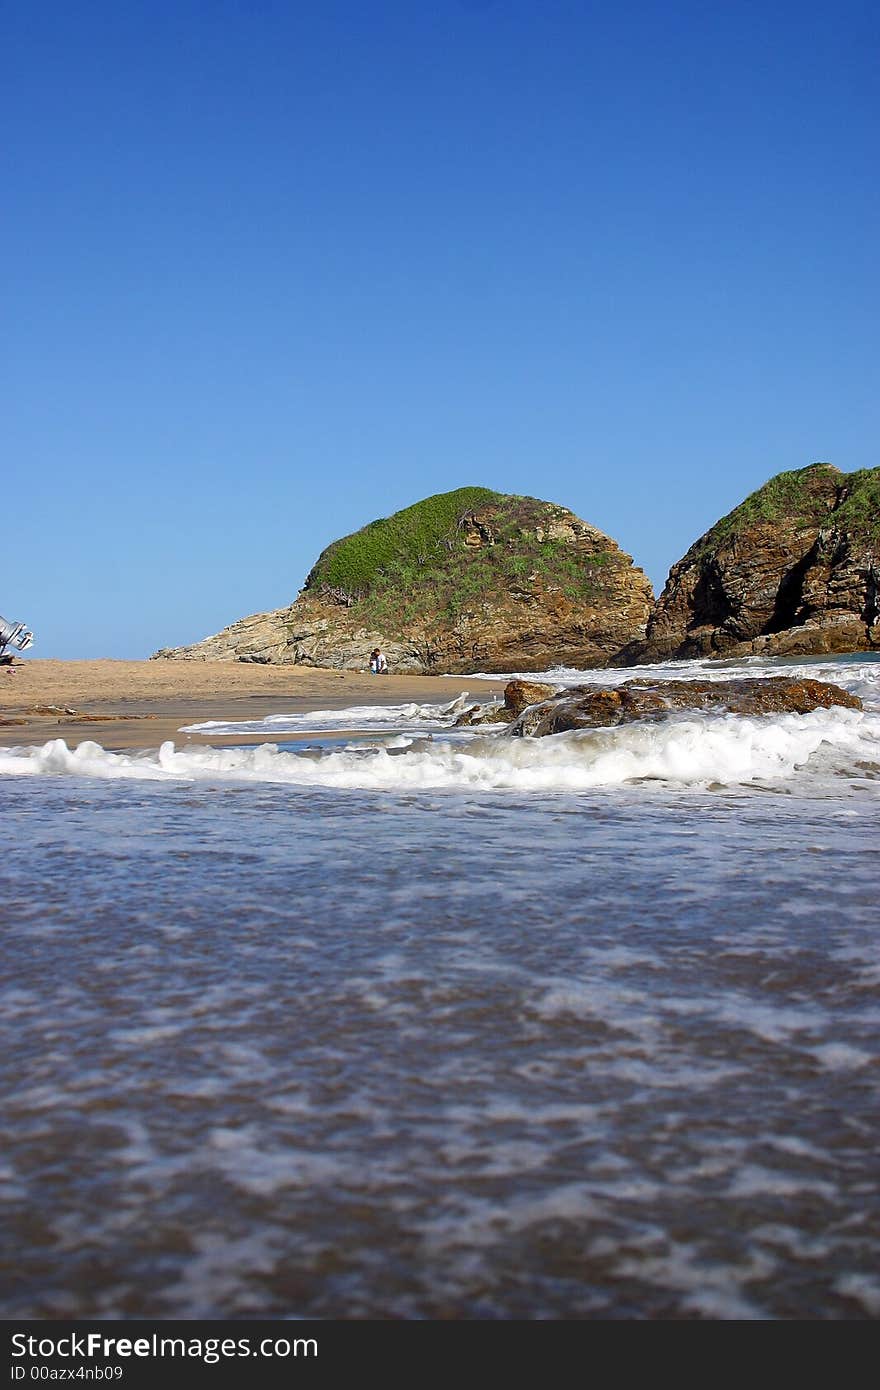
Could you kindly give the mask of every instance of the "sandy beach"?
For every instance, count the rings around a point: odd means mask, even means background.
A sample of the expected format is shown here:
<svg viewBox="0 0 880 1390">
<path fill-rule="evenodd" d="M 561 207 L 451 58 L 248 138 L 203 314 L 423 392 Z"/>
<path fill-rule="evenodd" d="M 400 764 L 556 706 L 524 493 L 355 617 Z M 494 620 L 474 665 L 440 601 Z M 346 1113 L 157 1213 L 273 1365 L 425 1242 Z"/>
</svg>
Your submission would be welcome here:
<svg viewBox="0 0 880 1390">
<path fill-rule="evenodd" d="M 453 698 L 469 687 L 467 677 L 429 677 L 393 674 L 378 679 L 367 674 L 295 666 L 277 667 L 235 662 L 208 662 L 97 660 L 73 661 L 26 659 L 0 671 L 0 746 L 40 744 L 61 737 L 72 747 L 91 739 L 110 749 L 151 748 L 171 738 L 177 742 L 243 743 L 249 736 L 179 734 L 180 726 L 216 719 L 257 719 L 273 714 L 368 704 L 436 703 Z M 486 699 L 493 684 L 479 681 L 474 688 L 475 699 Z M 265 743 L 265 733 L 251 739 Z"/>
</svg>

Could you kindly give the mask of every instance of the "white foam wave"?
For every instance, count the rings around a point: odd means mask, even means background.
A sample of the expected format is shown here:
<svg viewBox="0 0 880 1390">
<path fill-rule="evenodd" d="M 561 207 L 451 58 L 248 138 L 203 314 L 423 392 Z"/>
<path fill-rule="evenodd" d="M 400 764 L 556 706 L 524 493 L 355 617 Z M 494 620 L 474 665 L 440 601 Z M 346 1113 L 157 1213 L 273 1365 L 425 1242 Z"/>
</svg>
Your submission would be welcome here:
<svg viewBox="0 0 880 1390">
<path fill-rule="evenodd" d="M 730 786 L 791 780 L 807 769 L 809 776 L 801 779 L 808 792 L 822 778 L 859 778 L 859 785 L 880 794 L 880 716 L 839 708 L 809 713 L 749 719 L 734 715 L 709 715 L 563 734 L 537 740 L 475 736 L 467 744 L 417 738 L 402 748 L 389 739 L 366 749 L 346 749 L 310 756 L 265 744 L 250 748 L 176 747 L 170 741 L 150 753 L 110 753 L 92 741 L 71 749 L 60 739 L 42 746 L 0 750 L 0 773 L 37 776 L 54 774 L 148 780 L 279 782 L 293 785 L 387 791 L 451 788 L 544 792 L 575 791 L 650 779 L 681 786 Z"/>
<path fill-rule="evenodd" d="M 182 727 L 180 732 L 188 733 L 241 734 L 265 733 L 274 737 L 286 733 L 316 733 L 343 730 L 383 731 L 401 729 L 429 729 L 449 727 L 468 704 L 468 693 L 464 690 L 456 699 L 444 704 L 417 704 L 352 706 L 334 710 L 324 710 L 269 716 L 261 720 L 209 721 Z"/>
</svg>

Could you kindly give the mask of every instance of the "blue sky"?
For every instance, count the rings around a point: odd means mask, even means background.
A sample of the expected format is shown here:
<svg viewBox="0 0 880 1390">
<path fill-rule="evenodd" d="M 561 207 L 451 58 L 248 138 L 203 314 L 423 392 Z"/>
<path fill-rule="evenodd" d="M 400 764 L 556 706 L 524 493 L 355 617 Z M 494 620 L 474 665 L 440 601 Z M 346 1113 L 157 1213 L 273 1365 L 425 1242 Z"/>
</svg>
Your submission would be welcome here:
<svg viewBox="0 0 880 1390">
<path fill-rule="evenodd" d="M 565 0 L 156 0 L 4 1 L 0 5 L 3 500 L 1 614 L 27 620 L 38 636 L 33 656 L 145 656 L 160 646 L 194 640 L 247 613 L 288 603 L 326 542 L 431 493 L 473 483 L 557 500 L 614 536 L 661 588 L 668 566 L 718 517 L 774 472 L 828 459 L 847 471 L 877 465 L 878 62 L 880 10 L 866 3 L 576 3 Z"/>
</svg>

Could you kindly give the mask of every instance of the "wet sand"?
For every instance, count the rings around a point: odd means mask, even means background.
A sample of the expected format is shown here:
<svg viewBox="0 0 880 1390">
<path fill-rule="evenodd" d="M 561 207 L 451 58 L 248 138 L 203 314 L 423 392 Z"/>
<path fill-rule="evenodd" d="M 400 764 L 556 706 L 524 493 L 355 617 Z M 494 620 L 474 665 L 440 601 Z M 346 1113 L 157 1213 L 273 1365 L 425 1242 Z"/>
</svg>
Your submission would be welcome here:
<svg viewBox="0 0 880 1390">
<path fill-rule="evenodd" d="M 259 719 L 268 715 L 369 704 L 435 703 L 453 699 L 468 687 L 468 677 L 433 677 L 393 674 L 377 678 L 365 673 L 297 667 L 275 667 L 236 662 L 127 661 L 117 660 L 66 661 L 25 658 L 10 668 L 0 668 L 0 746 L 40 744 L 61 737 L 72 747 L 90 739 L 109 749 L 152 748 L 171 738 L 178 744 L 267 742 L 266 736 L 179 734 L 180 726 L 212 720 Z M 492 682 L 471 682 L 475 700 L 488 698 Z"/>
</svg>

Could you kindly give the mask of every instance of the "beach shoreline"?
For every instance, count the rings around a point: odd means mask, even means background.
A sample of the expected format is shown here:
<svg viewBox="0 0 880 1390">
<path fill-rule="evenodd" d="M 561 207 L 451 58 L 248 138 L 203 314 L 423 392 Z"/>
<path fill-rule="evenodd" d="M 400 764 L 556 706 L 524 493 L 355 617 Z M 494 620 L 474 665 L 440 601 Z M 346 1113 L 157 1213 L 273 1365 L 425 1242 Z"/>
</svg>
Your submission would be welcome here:
<svg viewBox="0 0 880 1390">
<path fill-rule="evenodd" d="M 377 704 L 442 703 L 455 698 L 468 688 L 468 678 L 404 674 L 375 677 L 365 673 L 296 666 L 272 666 L 238 662 L 186 662 L 174 660 L 61 660 L 32 658 L 0 671 L 0 747 L 39 745 L 60 737 L 72 748 L 88 740 L 116 750 L 154 748 L 165 742 L 222 744 L 267 741 L 266 734 L 179 733 L 183 726 L 215 720 L 257 720 L 272 715 Z M 489 689 L 478 689 L 474 699 L 489 699 Z"/>
</svg>

